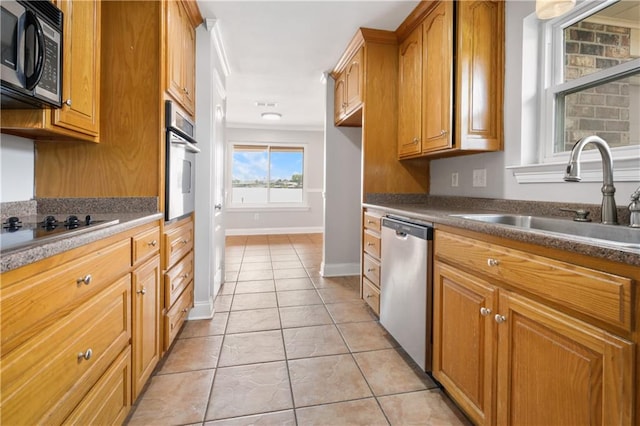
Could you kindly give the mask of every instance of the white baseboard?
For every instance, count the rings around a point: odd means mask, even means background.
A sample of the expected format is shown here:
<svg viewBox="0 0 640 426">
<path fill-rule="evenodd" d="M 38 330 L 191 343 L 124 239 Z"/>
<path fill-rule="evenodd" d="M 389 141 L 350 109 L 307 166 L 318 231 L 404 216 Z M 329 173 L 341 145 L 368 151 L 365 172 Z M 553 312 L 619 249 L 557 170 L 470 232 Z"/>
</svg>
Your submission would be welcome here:
<svg viewBox="0 0 640 426">
<path fill-rule="evenodd" d="M 326 264 L 322 261 L 320 272 L 321 276 L 326 277 L 349 276 L 356 275 L 360 275 L 360 263 L 342 263 Z"/>
<path fill-rule="evenodd" d="M 214 302 L 212 297 L 207 301 L 195 301 L 194 306 L 189 313 L 188 320 L 192 320 L 211 319 L 214 313 Z"/>
<path fill-rule="evenodd" d="M 258 235 L 281 234 L 294 234 L 317 233 L 324 233 L 324 227 L 292 227 L 290 228 L 257 228 L 235 229 L 226 229 L 225 234 L 226 236 L 243 235 Z"/>
</svg>

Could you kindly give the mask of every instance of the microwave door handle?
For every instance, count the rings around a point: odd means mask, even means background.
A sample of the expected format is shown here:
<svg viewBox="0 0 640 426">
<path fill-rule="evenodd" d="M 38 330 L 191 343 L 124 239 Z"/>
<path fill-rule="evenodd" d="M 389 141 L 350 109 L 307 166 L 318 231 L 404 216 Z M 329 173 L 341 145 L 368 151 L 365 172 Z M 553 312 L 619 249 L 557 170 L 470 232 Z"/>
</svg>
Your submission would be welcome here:
<svg viewBox="0 0 640 426">
<path fill-rule="evenodd" d="M 25 84 L 27 90 L 32 90 L 36 87 L 40 80 L 44 69 L 44 51 L 45 47 L 43 30 L 35 14 L 28 9 L 25 13 L 25 35 L 29 27 L 33 26 L 35 30 L 35 46 L 32 47 L 36 50 L 33 54 L 35 61 L 34 72 L 30 75 L 25 75 L 26 79 Z M 31 58 L 26 58 L 30 50 L 25 47 L 24 55 L 25 53 L 24 63 L 26 68 L 27 61 Z"/>
<path fill-rule="evenodd" d="M 187 151 L 194 153 L 200 153 L 201 151 L 200 149 L 193 144 L 187 141 L 186 140 L 176 136 L 172 136 L 171 139 L 171 143 L 175 145 L 180 145 L 184 147 Z"/>
</svg>

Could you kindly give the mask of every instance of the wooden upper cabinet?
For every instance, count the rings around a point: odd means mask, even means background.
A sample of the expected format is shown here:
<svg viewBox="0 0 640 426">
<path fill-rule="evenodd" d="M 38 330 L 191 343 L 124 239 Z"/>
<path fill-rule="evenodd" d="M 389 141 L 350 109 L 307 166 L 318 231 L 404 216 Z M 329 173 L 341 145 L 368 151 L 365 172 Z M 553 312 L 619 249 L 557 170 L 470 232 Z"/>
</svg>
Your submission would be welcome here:
<svg viewBox="0 0 640 426">
<path fill-rule="evenodd" d="M 502 117 L 504 61 L 504 2 L 487 0 L 453 2 L 445 1 L 433 4 L 421 3 L 400 27 L 398 31 L 402 41 L 399 56 L 399 92 L 398 155 L 399 159 L 421 157 L 440 157 L 479 152 L 502 150 Z M 420 73 L 419 77 L 411 75 L 409 65 Z M 414 25 L 415 29 L 403 37 L 402 32 Z M 420 47 L 420 55 L 411 51 L 414 44 Z M 420 61 L 417 65 L 412 60 Z"/>
<path fill-rule="evenodd" d="M 399 46 L 399 58 L 398 125 L 398 152 L 400 157 L 418 154 L 421 152 L 421 96 L 422 74 L 422 26 L 411 33 L 407 39 Z"/>
<path fill-rule="evenodd" d="M 185 5 L 182 1 L 167 1 L 166 6 L 166 92 L 187 111 L 190 115 L 195 116 L 195 28 L 197 20 L 191 18 Z"/>
<path fill-rule="evenodd" d="M 332 73 L 336 81 L 334 91 L 334 104 L 335 108 L 334 113 L 335 124 L 345 126 L 362 126 L 363 87 L 364 69 L 364 48 L 362 45 L 348 60 L 343 67 L 339 71 Z"/>
<path fill-rule="evenodd" d="M 58 0 L 56 4 L 64 14 L 62 94 L 63 104 L 59 109 L 8 110 L 2 110 L 1 125 L 3 132 L 39 140 L 80 140 L 99 142 L 100 114 L 101 10 L 101 1 L 69 0 Z"/>
</svg>

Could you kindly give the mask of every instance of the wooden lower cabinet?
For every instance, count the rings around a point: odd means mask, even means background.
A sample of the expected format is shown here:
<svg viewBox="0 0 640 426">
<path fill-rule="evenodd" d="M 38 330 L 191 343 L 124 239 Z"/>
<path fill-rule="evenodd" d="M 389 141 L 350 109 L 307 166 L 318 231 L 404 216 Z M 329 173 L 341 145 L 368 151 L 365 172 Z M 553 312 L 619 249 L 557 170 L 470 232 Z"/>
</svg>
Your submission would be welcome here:
<svg viewBox="0 0 640 426">
<path fill-rule="evenodd" d="M 133 272 L 133 295 L 133 318 L 134 326 L 132 332 L 133 349 L 133 389 L 132 393 L 134 401 L 140 393 L 146 382 L 150 377 L 161 356 L 160 309 L 162 305 L 160 297 L 160 256 L 157 255 Z"/>
<path fill-rule="evenodd" d="M 577 424 L 602 425 L 629 425 L 633 423 L 635 396 L 635 344 L 604 329 L 526 296 L 494 279 L 460 268 L 448 257 L 444 248 L 439 261 L 437 247 L 434 265 L 434 344 L 433 375 L 476 425 L 554 425 Z M 471 258 L 475 254 L 470 250 L 463 255 Z M 439 243 L 436 230 L 436 248 Z"/>
</svg>

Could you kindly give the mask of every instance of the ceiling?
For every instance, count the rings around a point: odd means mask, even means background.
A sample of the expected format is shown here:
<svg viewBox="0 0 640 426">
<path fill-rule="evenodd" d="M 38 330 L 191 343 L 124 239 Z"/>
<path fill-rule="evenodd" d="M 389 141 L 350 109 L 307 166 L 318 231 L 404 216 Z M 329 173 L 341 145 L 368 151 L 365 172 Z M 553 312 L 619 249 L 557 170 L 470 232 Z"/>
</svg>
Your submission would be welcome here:
<svg viewBox="0 0 640 426">
<path fill-rule="evenodd" d="M 335 65 L 359 27 L 395 30 L 419 1 L 329 1 L 227 1 L 197 0 L 203 17 L 216 20 L 229 63 L 230 74 L 227 78 L 227 126 L 238 127 L 301 129 L 322 129 L 324 125 L 326 87 L 321 81 L 322 74 L 331 70 Z M 266 121 L 261 118 L 261 112 L 273 111 L 283 114 L 280 121 Z M 275 107 L 256 106 L 256 102 L 277 103 Z"/>
</svg>

